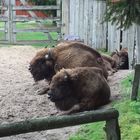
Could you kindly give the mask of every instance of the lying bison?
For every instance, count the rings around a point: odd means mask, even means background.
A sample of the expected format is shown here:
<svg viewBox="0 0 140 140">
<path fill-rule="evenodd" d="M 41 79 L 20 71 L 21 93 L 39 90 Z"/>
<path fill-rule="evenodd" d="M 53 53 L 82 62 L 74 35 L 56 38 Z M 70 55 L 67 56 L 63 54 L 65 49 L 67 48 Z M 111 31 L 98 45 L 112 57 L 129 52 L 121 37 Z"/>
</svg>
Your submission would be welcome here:
<svg viewBox="0 0 140 140">
<path fill-rule="evenodd" d="M 117 72 L 117 64 L 115 60 L 110 56 L 104 55 L 102 55 L 102 57 L 103 59 L 107 70 L 111 72 L 110 75 L 111 75 L 116 72 Z"/>
<path fill-rule="evenodd" d="M 54 102 L 57 108 L 64 111 L 65 114 L 70 114 L 70 113 L 82 111 L 95 109 L 99 107 L 108 103 L 109 103 L 110 99 L 110 89 L 106 80 L 103 75 L 103 73 L 101 69 L 96 67 L 76 67 L 78 68 L 70 69 L 62 69 L 53 77 L 50 85 L 50 89 L 48 92 L 48 98 L 53 102 Z"/>
<path fill-rule="evenodd" d="M 106 69 L 102 58 L 100 54 L 95 50 L 89 47 L 82 43 L 78 42 L 61 42 L 63 43 L 59 43 L 55 48 L 45 48 L 39 52 L 38 51 L 35 57 L 34 57 L 30 63 L 30 65 L 29 69 L 35 81 L 37 81 L 45 79 L 49 81 L 51 81 L 52 76 L 55 75 L 56 72 L 63 68 L 74 68 L 79 66 L 80 67 L 84 67 L 88 66 L 89 67 L 93 67 L 93 66 L 101 68 L 103 70 L 103 74 L 107 79 L 108 73 Z"/>
<path fill-rule="evenodd" d="M 119 51 L 116 50 L 116 52 L 113 52 L 111 55 L 111 56 L 116 62 L 118 70 L 119 69 L 129 69 L 129 63 L 128 56 L 128 52 L 127 48 L 124 48 Z"/>
</svg>

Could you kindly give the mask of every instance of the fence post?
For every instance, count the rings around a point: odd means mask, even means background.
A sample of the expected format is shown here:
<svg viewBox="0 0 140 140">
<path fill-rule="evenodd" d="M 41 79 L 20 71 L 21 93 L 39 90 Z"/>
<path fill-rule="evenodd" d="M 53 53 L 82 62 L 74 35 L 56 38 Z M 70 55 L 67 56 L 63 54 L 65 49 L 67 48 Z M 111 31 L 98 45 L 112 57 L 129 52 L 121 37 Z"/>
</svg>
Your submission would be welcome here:
<svg viewBox="0 0 140 140">
<path fill-rule="evenodd" d="M 61 11 L 62 7 L 61 9 L 61 4 L 62 1 L 61 0 L 57 0 L 57 5 L 60 6 L 60 9 L 58 10 L 57 11 L 57 17 L 60 17 L 62 21 Z M 61 30 L 58 34 L 58 41 L 62 38 L 61 35 Z M 57 27 L 63 26 L 60 24 L 63 24 L 59 22 L 58 24 L 57 22 Z"/>
<path fill-rule="evenodd" d="M 140 37 L 139 39 L 140 35 L 140 25 L 135 24 L 136 28 L 136 43 L 137 57 L 137 63 L 140 63 Z"/>
<path fill-rule="evenodd" d="M 131 100 L 137 100 L 138 92 L 139 85 L 140 75 L 140 64 L 136 64 L 135 69 L 134 79 L 133 84 L 131 98 Z"/>
<path fill-rule="evenodd" d="M 121 140 L 120 130 L 119 126 L 118 119 L 110 119 L 112 120 L 108 120 L 107 119 L 105 128 L 107 139 L 108 140 Z"/>
</svg>

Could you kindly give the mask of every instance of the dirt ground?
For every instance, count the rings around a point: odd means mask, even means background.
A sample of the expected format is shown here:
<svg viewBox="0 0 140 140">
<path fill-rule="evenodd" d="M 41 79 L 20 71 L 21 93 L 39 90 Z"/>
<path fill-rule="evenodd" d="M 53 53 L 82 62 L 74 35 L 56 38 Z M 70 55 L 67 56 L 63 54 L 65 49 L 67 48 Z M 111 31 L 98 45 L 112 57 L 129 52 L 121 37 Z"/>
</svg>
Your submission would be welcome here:
<svg viewBox="0 0 140 140">
<path fill-rule="evenodd" d="M 38 85 L 34 83 L 33 79 L 31 75 L 28 70 L 28 66 L 30 61 L 38 50 L 30 46 L 13 46 L 9 48 L 7 47 L 0 47 L 0 123 L 5 123 L 19 121 L 31 118 L 35 118 L 40 117 L 49 116 L 53 113 L 57 111 L 53 104 L 47 99 L 47 95 L 38 95 L 37 90 L 41 89 L 47 85 L 48 84 L 44 81 L 39 82 Z M 78 130 L 79 126 L 74 126 L 76 127 L 67 127 L 62 129 L 58 129 L 46 131 L 42 131 L 33 133 L 23 134 L 15 136 L 0 138 L 0 140 L 61 140 L 65 140 L 70 136 L 68 135 L 72 134 Z M 111 89 L 112 95 L 112 99 L 116 99 L 121 98 L 119 86 L 120 86 L 120 80 L 127 76 L 131 71 L 127 70 L 121 70 L 109 78 L 109 82 Z"/>
</svg>

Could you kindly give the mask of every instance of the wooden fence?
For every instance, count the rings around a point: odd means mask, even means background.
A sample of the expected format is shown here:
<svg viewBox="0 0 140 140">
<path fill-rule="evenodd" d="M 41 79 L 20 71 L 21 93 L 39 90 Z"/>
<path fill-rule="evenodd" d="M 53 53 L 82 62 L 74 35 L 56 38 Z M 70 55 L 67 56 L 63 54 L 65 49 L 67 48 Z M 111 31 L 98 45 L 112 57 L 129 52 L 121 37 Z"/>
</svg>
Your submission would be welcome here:
<svg viewBox="0 0 140 140">
<path fill-rule="evenodd" d="M 64 0 L 62 3 L 62 26 L 63 24 L 62 30 L 62 34 L 65 35 L 70 34 L 79 36 L 81 40 L 82 40 L 87 44 L 96 49 L 104 48 L 111 52 L 117 49 L 118 51 L 122 46 L 123 48 L 127 47 L 129 52 L 129 67 L 132 68 L 135 62 L 136 63 L 140 62 L 140 53 L 139 55 L 140 49 L 140 26 L 133 24 L 129 29 L 125 30 L 117 29 L 116 25 L 111 25 L 111 23 L 102 23 L 104 14 L 106 11 L 106 1 L 104 0 Z M 134 52 L 137 52 L 137 56 L 136 58 L 136 53 Z"/>
<path fill-rule="evenodd" d="M 3 5 L 0 6 L 2 12 L 0 16 L 0 22 L 4 22 L 4 26 L 0 31 L 3 32 L 4 36 L 4 38 L 0 40 L 0 43 L 7 44 L 25 44 L 42 43 L 46 43 L 50 42 L 54 40 L 52 37 L 50 34 L 50 32 L 58 32 L 58 38 L 61 32 L 61 11 L 60 13 L 61 7 L 61 0 L 57 0 L 57 5 L 45 6 L 32 6 L 27 4 L 26 0 L 21 0 L 19 1 L 23 4 L 20 6 L 16 6 L 15 1 L 16 0 L 5 0 Z M 27 33 L 25 34 L 32 33 L 37 33 L 35 32 L 40 32 L 45 34 L 46 35 L 46 39 L 42 40 L 21 40 L 17 40 L 17 34 L 20 33 Z M 48 17 L 44 18 L 37 17 L 37 16 L 34 11 L 44 11 L 47 10 L 56 10 L 57 12 L 57 13 L 56 17 Z M 39 25 L 35 28 L 33 28 L 23 29 L 24 28 L 18 29 L 16 26 L 17 22 L 18 23 L 30 22 L 33 21 L 37 23 Z M 16 11 L 26 11 L 32 16 L 30 17 L 22 16 L 18 16 L 16 15 Z M 47 27 L 42 24 L 43 21 L 55 22 L 58 24 L 55 26 L 51 27 Z M 55 40 L 56 42 L 58 39 Z"/>
<path fill-rule="evenodd" d="M 44 118 L 40 118 L 22 121 L 20 122 L 16 122 L 8 124 L 1 124 L 0 127 L 0 137 L 2 137 L 20 134 L 38 131 L 65 127 L 88 123 L 103 121 L 106 121 L 105 131 L 107 140 L 121 140 L 119 124 L 118 125 L 118 120 L 119 114 L 117 110 L 112 108 L 113 109 L 100 110 L 84 112 L 71 115 L 59 116 L 55 116 Z"/>
</svg>

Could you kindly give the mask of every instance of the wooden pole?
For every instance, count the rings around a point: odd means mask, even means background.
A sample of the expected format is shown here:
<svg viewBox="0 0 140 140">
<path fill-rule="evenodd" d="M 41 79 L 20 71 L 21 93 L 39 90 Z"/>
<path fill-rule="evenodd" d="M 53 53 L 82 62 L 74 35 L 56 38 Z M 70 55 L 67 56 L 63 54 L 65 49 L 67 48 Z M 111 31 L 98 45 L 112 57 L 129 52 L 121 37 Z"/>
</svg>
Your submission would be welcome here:
<svg viewBox="0 0 140 140">
<path fill-rule="evenodd" d="M 131 100 L 137 100 L 138 92 L 139 85 L 140 75 L 140 64 L 136 64 L 135 69 L 134 79 L 133 84 L 131 98 Z"/>
<path fill-rule="evenodd" d="M 105 132 L 106 130 L 107 140 L 121 140 L 120 130 L 119 127 L 118 119 L 110 119 L 112 120 L 107 120 L 106 123 Z"/>
<path fill-rule="evenodd" d="M 73 114 L 73 115 L 55 116 L 43 118 L 32 119 L 19 122 L 17 122 L 6 124 L 1 124 L 0 127 L 0 137 L 15 135 L 19 134 L 32 132 L 46 130 L 71 126 L 87 123 L 102 121 L 108 121 L 113 119 L 117 119 L 119 115 L 118 111 L 117 110 L 112 108 L 113 109 L 102 110 L 90 111 L 79 113 Z M 113 129 L 112 131 L 119 131 L 119 126 L 117 129 Z M 107 139 L 110 140 L 120 140 L 119 139 L 114 139 L 116 138 L 112 139 Z M 117 134 L 119 135 L 117 132 L 113 132 L 115 135 L 116 133 L 115 137 Z M 118 137 L 120 136 L 117 136 Z"/>
</svg>

